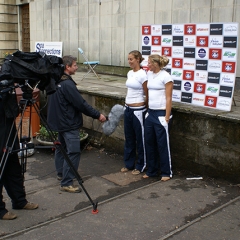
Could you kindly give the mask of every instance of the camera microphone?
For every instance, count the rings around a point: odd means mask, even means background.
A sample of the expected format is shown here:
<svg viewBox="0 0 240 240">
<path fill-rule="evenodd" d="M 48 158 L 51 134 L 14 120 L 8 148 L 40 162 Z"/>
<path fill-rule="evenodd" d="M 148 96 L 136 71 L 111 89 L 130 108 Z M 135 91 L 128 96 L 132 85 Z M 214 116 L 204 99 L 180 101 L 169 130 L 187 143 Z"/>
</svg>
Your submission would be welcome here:
<svg viewBox="0 0 240 240">
<path fill-rule="evenodd" d="M 108 136 L 112 134 L 115 130 L 119 123 L 119 122 L 124 114 L 124 106 L 117 104 L 113 106 L 109 114 L 106 118 L 107 121 L 105 122 L 104 123 L 102 126 L 103 133 Z"/>
</svg>

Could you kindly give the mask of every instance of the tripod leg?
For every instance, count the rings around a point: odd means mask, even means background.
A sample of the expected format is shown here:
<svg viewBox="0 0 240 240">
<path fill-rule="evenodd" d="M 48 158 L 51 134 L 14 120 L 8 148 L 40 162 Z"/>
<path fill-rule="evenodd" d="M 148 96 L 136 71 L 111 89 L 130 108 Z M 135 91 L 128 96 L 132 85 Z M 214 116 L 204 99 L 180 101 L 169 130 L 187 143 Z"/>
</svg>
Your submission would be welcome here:
<svg viewBox="0 0 240 240">
<path fill-rule="evenodd" d="M 50 128 L 47 122 L 45 117 L 40 113 L 39 108 L 38 106 L 34 105 L 33 105 L 36 111 L 40 118 L 41 122 L 45 127 L 47 130 L 55 147 L 59 149 L 63 156 L 64 156 L 65 160 L 76 178 L 79 184 L 82 188 L 89 200 L 93 207 L 92 213 L 98 213 L 97 207 L 98 203 L 94 203 L 84 186 L 83 183 L 83 181 L 77 170 L 75 168 L 72 162 L 60 142 L 55 139 L 54 136 L 53 132 Z"/>
</svg>

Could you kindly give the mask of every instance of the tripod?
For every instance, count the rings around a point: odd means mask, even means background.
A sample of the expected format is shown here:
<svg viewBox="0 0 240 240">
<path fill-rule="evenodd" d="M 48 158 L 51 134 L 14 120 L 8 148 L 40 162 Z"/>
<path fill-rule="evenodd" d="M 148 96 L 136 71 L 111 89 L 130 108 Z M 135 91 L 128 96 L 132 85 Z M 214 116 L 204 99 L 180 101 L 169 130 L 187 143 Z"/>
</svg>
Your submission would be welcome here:
<svg viewBox="0 0 240 240">
<path fill-rule="evenodd" d="M 20 101 L 21 115 L 19 125 L 15 134 L 12 144 L 9 144 L 9 140 L 10 136 L 14 130 L 15 122 L 13 122 L 12 127 L 7 140 L 6 145 L 3 156 L 0 162 L 0 179 L 1 179 L 8 157 L 10 153 L 16 152 L 25 151 L 26 154 L 21 154 L 21 159 L 22 173 L 26 172 L 27 157 L 27 150 L 35 147 L 33 143 L 29 143 L 31 138 L 30 136 L 31 118 L 32 107 L 34 108 L 40 119 L 42 124 L 47 130 L 50 137 L 55 147 L 60 151 L 71 170 L 88 198 L 93 207 L 92 213 L 94 214 L 98 213 L 97 206 L 98 202 L 94 203 L 87 191 L 83 185 L 83 180 L 74 166 L 66 152 L 60 142 L 55 139 L 53 132 L 50 128 L 44 116 L 41 112 L 39 106 L 34 102 L 37 102 L 33 98 L 33 89 L 27 85 L 23 85 L 21 88 L 23 92 L 22 97 Z M 28 129 L 28 136 L 22 137 L 22 130 L 23 116 L 28 106 L 30 109 L 30 113 Z M 20 142 L 22 146 L 22 149 L 13 150 L 14 144 L 18 137 L 18 133 L 20 130 Z M 16 88 L 16 86 L 13 87 Z"/>
</svg>

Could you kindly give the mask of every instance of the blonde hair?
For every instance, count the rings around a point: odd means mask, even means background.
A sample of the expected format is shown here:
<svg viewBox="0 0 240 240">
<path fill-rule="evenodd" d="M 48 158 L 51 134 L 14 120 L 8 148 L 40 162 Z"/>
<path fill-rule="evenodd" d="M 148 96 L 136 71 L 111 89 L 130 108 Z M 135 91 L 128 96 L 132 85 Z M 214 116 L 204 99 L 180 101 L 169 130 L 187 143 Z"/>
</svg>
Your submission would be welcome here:
<svg viewBox="0 0 240 240">
<path fill-rule="evenodd" d="M 143 58 L 141 53 L 137 50 L 132 50 L 134 51 L 129 52 L 129 54 L 133 55 L 135 59 L 139 59 L 139 64 L 145 59 Z"/>
<path fill-rule="evenodd" d="M 161 56 L 157 54 L 152 54 L 154 55 L 151 55 L 147 58 L 153 63 L 151 64 L 157 65 L 161 68 L 165 67 L 169 62 L 169 59 L 165 56 Z"/>
</svg>

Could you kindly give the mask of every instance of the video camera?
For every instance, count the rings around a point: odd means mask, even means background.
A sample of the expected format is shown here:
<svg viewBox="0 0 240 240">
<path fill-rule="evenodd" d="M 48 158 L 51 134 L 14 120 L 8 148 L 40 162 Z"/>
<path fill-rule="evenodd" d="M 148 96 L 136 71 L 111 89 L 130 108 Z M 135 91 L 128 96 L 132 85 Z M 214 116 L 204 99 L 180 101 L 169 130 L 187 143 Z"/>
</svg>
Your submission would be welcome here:
<svg viewBox="0 0 240 240">
<path fill-rule="evenodd" d="M 56 90 L 56 86 L 57 81 L 61 78 L 64 72 L 64 67 L 63 63 L 62 58 L 55 56 L 51 55 L 47 55 L 42 52 L 25 52 L 17 51 L 5 57 L 4 62 L 1 68 L 0 75 L 0 89 L 12 86 L 17 83 L 23 86 L 27 84 L 31 89 L 36 87 L 42 91 L 45 90 L 47 95 L 54 93 Z"/>
</svg>

